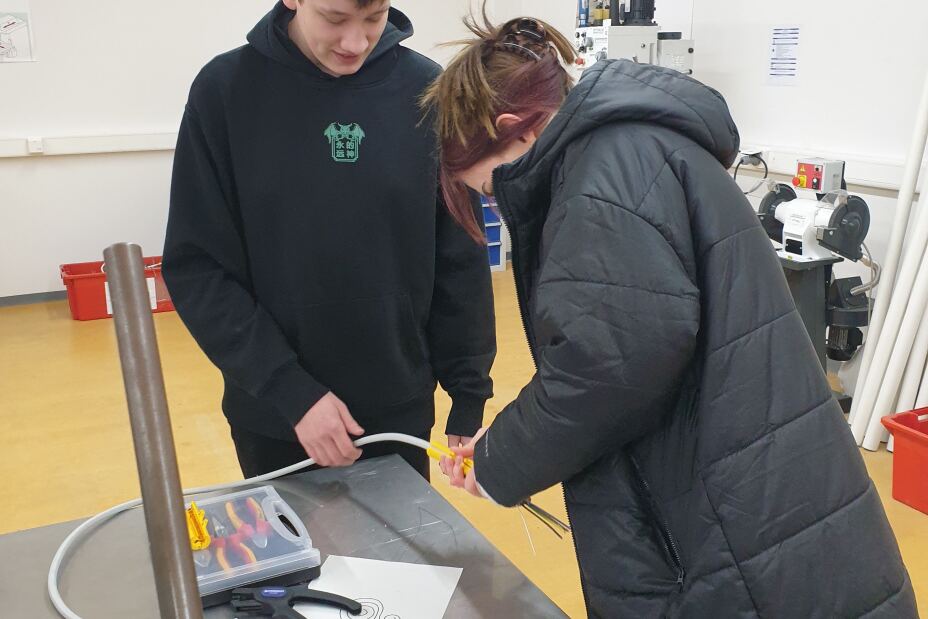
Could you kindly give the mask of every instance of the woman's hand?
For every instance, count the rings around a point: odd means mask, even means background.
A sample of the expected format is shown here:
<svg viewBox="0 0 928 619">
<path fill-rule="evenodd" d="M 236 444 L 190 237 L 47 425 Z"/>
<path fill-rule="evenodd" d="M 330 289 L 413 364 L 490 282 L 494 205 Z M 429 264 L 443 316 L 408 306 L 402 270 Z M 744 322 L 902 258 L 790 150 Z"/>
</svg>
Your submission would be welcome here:
<svg viewBox="0 0 928 619">
<path fill-rule="evenodd" d="M 475 469 L 471 469 L 470 473 L 464 474 L 463 459 L 473 457 L 475 443 L 486 433 L 487 428 L 483 427 L 476 434 L 466 445 L 451 448 L 458 455 L 454 459 L 444 456 L 439 463 L 442 471 L 449 479 L 452 486 L 462 488 L 474 496 L 481 498 L 485 498 L 478 488 Z"/>
</svg>

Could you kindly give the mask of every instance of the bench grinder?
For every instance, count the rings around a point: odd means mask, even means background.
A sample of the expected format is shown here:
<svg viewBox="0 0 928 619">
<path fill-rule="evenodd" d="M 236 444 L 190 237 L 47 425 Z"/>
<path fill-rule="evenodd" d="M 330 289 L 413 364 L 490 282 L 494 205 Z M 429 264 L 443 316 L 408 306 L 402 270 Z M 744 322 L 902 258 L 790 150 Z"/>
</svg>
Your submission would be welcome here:
<svg viewBox="0 0 928 619">
<path fill-rule="evenodd" d="M 844 178 L 844 162 L 819 159 L 800 160 L 792 186 L 772 183 L 769 191 L 762 200 L 758 214 L 766 233 L 779 247 L 777 251 L 795 302 L 822 364 L 826 366 L 826 357 L 838 361 L 849 361 L 864 340 L 861 328 L 868 325 L 870 308 L 869 291 L 877 284 L 879 268 L 869 255 L 864 242 L 869 230 L 870 216 L 868 205 L 861 197 L 847 194 Z M 874 277 L 865 285 L 859 277 L 834 279 L 833 266 L 845 259 L 861 262 L 872 269 Z"/>
</svg>

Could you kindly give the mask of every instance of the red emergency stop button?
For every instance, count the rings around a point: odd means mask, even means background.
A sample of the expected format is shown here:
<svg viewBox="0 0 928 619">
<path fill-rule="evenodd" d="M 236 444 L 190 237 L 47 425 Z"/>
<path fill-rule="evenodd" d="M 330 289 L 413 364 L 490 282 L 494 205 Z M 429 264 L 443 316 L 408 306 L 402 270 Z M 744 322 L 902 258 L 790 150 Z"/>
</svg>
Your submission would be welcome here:
<svg viewBox="0 0 928 619">
<path fill-rule="evenodd" d="M 799 176 L 794 176 L 792 180 L 792 184 L 796 187 L 800 187 L 802 182 Z"/>
</svg>

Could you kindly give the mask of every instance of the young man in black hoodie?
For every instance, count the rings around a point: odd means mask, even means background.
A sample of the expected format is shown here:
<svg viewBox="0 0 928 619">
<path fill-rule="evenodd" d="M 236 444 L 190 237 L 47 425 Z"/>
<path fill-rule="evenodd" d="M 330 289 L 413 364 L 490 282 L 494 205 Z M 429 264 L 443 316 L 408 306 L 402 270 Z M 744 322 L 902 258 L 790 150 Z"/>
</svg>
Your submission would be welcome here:
<svg viewBox="0 0 928 619">
<path fill-rule="evenodd" d="M 218 57 L 201 70 L 192 87 L 177 142 L 163 269 L 176 309 L 198 343 L 222 372 L 226 386 L 222 404 L 245 476 L 257 475 L 312 456 L 322 466 L 346 466 L 363 455 L 351 442 L 360 435 L 391 431 L 428 438 L 434 419 L 434 391 L 438 380 L 454 401 L 446 431 L 450 444 L 464 444 L 481 425 L 485 400 L 492 394 L 489 372 L 495 353 L 492 295 L 486 254 L 452 220 L 439 200 L 436 137 L 418 107 L 418 96 L 440 71 L 438 65 L 398 44 L 413 33 L 409 20 L 386 0 L 283 0 L 248 34 L 248 44 Z M 426 453 L 393 443 L 365 448 L 363 457 L 397 452 L 428 478 Z"/>
</svg>

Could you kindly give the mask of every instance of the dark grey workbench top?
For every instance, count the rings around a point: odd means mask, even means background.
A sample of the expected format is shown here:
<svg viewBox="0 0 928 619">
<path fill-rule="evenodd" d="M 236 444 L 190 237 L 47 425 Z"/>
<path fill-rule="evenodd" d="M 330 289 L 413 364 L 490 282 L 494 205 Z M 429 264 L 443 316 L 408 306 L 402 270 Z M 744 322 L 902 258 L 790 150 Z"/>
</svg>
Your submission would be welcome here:
<svg viewBox="0 0 928 619">
<path fill-rule="evenodd" d="M 348 469 L 333 469 L 304 473 L 271 483 L 300 516 L 325 559 L 329 554 L 464 568 L 445 618 L 491 617 L 496 618 L 522 617 L 541 618 L 566 616 L 447 502 L 396 455 L 360 462 Z M 145 619 L 158 617 L 153 578 L 142 511 L 138 509 L 122 514 L 91 533 L 67 561 L 61 587 L 64 598 L 83 619 Z M 63 538 L 80 523 L 76 521 L 0 536 L 0 616 L 5 618 L 52 619 L 58 617 L 46 594 L 47 567 Z M 207 610 L 207 619 L 234 618 L 230 605 Z"/>
</svg>

